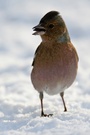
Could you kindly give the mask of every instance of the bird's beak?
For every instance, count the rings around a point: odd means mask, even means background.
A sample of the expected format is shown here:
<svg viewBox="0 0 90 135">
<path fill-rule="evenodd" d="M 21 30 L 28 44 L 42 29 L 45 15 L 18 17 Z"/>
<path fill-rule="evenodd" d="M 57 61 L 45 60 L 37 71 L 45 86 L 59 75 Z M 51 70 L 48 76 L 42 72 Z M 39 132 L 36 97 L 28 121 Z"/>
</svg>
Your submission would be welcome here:
<svg viewBox="0 0 90 135">
<path fill-rule="evenodd" d="M 40 23 L 39 25 L 38 25 L 34 27 L 33 26 L 33 31 L 36 31 L 32 34 L 35 35 L 41 35 L 45 34 L 45 30 L 46 31 L 44 27 L 43 26 L 42 27 Z"/>
</svg>

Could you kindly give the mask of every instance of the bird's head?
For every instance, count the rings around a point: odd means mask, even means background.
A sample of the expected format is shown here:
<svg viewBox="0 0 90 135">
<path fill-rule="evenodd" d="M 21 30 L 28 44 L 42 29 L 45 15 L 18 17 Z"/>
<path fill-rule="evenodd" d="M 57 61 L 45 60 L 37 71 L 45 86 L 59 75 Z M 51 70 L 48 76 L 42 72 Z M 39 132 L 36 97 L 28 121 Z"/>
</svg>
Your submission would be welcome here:
<svg viewBox="0 0 90 135">
<path fill-rule="evenodd" d="M 35 35 L 40 35 L 43 41 L 47 41 L 56 40 L 60 41 L 61 39 L 61 41 L 66 40 L 70 40 L 68 32 L 65 24 L 64 21 L 60 15 L 59 12 L 55 11 L 51 11 L 49 12 L 42 18 L 37 26 L 33 27 L 33 30 L 36 31 L 32 34 Z"/>
</svg>

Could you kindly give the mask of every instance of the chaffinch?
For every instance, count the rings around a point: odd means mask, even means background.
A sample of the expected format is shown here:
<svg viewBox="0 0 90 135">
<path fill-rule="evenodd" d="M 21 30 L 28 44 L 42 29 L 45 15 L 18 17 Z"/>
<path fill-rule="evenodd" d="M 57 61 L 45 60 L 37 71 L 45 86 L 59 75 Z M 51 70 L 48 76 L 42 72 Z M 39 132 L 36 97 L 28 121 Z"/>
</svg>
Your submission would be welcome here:
<svg viewBox="0 0 90 135">
<path fill-rule="evenodd" d="M 77 74 L 78 64 L 78 56 L 76 50 L 71 42 L 69 34 L 66 26 L 64 21 L 58 11 L 50 11 L 42 18 L 37 26 L 33 27 L 34 32 L 33 35 L 40 35 L 42 40 L 42 41 L 36 50 L 34 59 L 32 64 L 33 68 L 31 74 L 31 80 L 34 87 L 39 93 L 39 95 L 41 103 L 41 116 L 49 116 L 53 114 L 46 114 L 44 113 L 43 104 L 43 92 L 45 92 L 50 95 L 54 95 L 59 93 L 62 99 L 64 107 L 64 111 L 67 111 L 66 105 L 64 99 L 64 90 L 71 86 L 75 79 Z"/>
</svg>

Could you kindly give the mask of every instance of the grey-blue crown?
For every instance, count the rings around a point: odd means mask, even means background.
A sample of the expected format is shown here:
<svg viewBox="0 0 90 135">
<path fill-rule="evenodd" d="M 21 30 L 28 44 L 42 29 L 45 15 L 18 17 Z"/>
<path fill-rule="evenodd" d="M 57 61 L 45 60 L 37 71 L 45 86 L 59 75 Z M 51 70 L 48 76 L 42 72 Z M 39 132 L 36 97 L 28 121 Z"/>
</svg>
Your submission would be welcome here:
<svg viewBox="0 0 90 135">
<path fill-rule="evenodd" d="M 46 14 L 45 15 L 40 21 L 40 23 L 44 23 L 52 19 L 60 13 L 57 11 L 51 11 Z"/>
</svg>

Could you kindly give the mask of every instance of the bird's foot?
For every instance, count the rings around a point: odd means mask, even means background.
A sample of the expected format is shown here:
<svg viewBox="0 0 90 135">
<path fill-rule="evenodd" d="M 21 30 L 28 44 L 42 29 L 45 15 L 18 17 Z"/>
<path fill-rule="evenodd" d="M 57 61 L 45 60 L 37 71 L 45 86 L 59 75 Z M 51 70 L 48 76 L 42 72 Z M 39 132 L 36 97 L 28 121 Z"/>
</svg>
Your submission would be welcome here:
<svg viewBox="0 0 90 135">
<path fill-rule="evenodd" d="M 64 112 L 67 112 L 67 108 L 66 109 L 65 107 Z"/>
<path fill-rule="evenodd" d="M 42 113 L 41 116 L 42 117 L 52 117 L 54 115 L 52 114 L 46 114 Z"/>
</svg>

